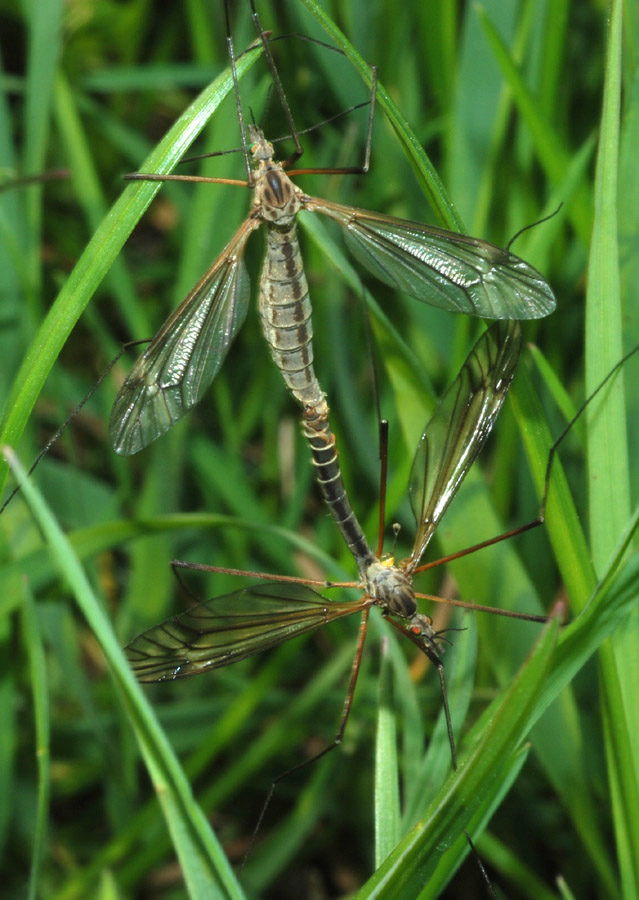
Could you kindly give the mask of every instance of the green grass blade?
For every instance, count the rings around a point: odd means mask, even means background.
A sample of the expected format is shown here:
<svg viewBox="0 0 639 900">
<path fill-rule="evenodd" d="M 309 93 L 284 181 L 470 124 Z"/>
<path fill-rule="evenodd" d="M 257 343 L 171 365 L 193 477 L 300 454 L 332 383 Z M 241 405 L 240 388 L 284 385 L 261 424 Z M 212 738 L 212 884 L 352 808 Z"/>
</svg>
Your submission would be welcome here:
<svg viewBox="0 0 639 900">
<path fill-rule="evenodd" d="M 619 160 L 621 97 L 623 2 L 614 2 L 611 7 L 609 24 L 602 118 L 595 178 L 595 213 L 589 263 L 586 319 L 587 385 L 592 390 L 623 354 L 623 313 L 619 264 L 618 222 Z M 635 897 L 639 889 L 639 743 L 634 689 L 639 675 L 636 658 L 636 648 L 639 637 L 639 613 L 634 610 L 613 642 L 602 647 L 599 659 L 605 712 L 604 718 L 608 768 L 623 897 Z M 589 450 L 590 528 L 595 568 L 600 571 L 616 545 L 630 514 L 630 485 L 623 375 L 601 397 L 597 397 L 587 410 Z"/>
<path fill-rule="evenodd" d="M 24 174 L 36 174 L 46 169 L 46 155 L 51 125 L 52 97 L 62 40 L 62 25 L 63 3 L 59 0 L 51 2 L 35 2 L 29 5 L 29 13 L 31 18 L 29 30 L 29 61 L 26 84 Z M 37 312 L 41 314 L 41 305 L 33 302 L 39 297 L 39 280 L 41 272 L 39 261 L 42 215 L 41 192 L 40 188 L 28 192 L 27 203 L 30 226 L 26 233 L 30 236 L 29 246 L 24 248 L 30 287 L 28 298 Z"/>
<path fill-rule="evenodd" d="M 157 183 L 137 182 L 126 187 L 95 233 L 39 330 L 16 378 L 8 400 L 0 430 L 0 442 L 13 447 L 19 438 L 44 381 L 75 323 L 114 261 L 127 238 L 161 186 Z M 149 172 L 168 173 L 184 154 L 215 110 L 232 89 L 231 76 L 227 71 L 201 93 L 144 162 L 142 169 Z M 245 55 L 238 64 L 238 76 L 244 74 L 260 55 L 253 53 Z M 4 484 L 7 472 L 3 470 L 0 483 Z"/>
<path fill-rule="evenodd" d="M 46 844 L 51 786 L 51 771 L 50 736 L 51 730 L 46 665 L 41 630 L 38 622 L 35 602 L 28 585 L 25 585 L 22 600 L 22 617 L 24 640 L 30 662 L 32 682 L 36 741 L 36 756 L 38 776 L 37 808 L 35 822 L 35 828 L 28 894 L 28 900 L 34 900 L 38 897 L 42 863 L 46 850 Z"/>
<path fill-rule="evenodd" d="M 171 834 L 191 897 L 196 898 L 242 898 L 243 894 L 207 821 L 194 799 L 188 782 L 152 710 L 128 666 L 126 659 L 108 620 L 68 542 L 36 490 L 24 475 L 11 451 L 5 448 L 15 474 L 21 483 L 24 494 L 60 568 L 69 585 L 82 612 L 100 643 L 126 706 L 144 758 L 166 819 L 166 825 Z"/>
<path fill-rule="evenodd" d="M 545 629 L 526 663 L 498 710 L 492 714 L 490 723 L 469 755 L 461 758 L 458 771 L 452 775 L 422 820 L 397 847 L 357 896 L 358 900 L 392 897 L 398 900 L 419 896 L 445 849 L 458 837 L 472 815 L 492 790 L 499 790 L 497 775 L 508 757 L 513 753 L 520 739 L 522 727 L 526 728 L 540 690 L 546 680 L 558 633 L 558 624 L 556 620 Z"/>
<path fill-rule="evenodd" d="M 380 866 L 397 844 L 400 836 L 400 815 L 399 774 L 397 752 L 397 732 L 395 720 L 395 707 L 393 701 L 393 685 L 387 639 L 383 639 L 381 665 L 380 669 L 377 725 L 375 750 L 376 754 L 375 769 L 375 851 L 376 867 Z"/>
<path fill-rule="evenodd" d="M 439 176 L 414 133 L 389 94 L 382 85 L 378 83 L 377 98 L 379 105 L 384 111 L 396 133 L 407 156 L 410 160 L 424 190 L 443 225 L 457 231 L 463 231 L 463 225 L 451 201 Z M 366 85 L 371 86 L 372 82 L 370 67 L 335 23 L 314 0 L 303 0 L 304 4 L 333 41 L 346 55 L 360 74 Z"/>
<path fill-rule="evenodd" d="M 547 172 L 550 182 L 559 182 L 569 165 L 569 156 L 559 137 L 555 134 L 549 122 L 545 121 L 539 105 L 531 94 L 498 32 L 494 25 L 480 8 L 479 15 L 496 58 L 513 93 L 513 98 L 532 136 L 539 159 Z M 591 203 L 587 191 L 582 189 L 571 206 L 572 220 L 583 241 L 587 243 L 589 236 L 588 226 Z"/>
</svg>

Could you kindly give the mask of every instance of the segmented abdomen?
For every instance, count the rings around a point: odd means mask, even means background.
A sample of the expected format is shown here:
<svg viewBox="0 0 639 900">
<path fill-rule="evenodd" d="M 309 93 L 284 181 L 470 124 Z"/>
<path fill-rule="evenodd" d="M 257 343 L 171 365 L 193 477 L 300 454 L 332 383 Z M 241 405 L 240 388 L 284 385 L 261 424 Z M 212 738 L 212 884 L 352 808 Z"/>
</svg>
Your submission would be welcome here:
<svg viewBox="0 0 639 900">
<path fill-rule="evenodd" d="M 329 409 L 313 368 L 311 305 L 294 223 L 288 228 L 269 226 L 267 233 L 267 251 L 260 284 L 260 311 L 264 332 L 274 360 L 281 372 L 287 386 L 303 410 L 303 430 L 311 448 L 318 482 L 324 499 L 362 573 L 374 558 L 360 525 L 351 507 L 342 479 L 335 442 L 328 420 Z"/>
<path fill-rule="evenodd" d="M 310 445 L 316 470 L 316 477 L 324 499 L 350 551 L 356 560 L 361 577 L 365 578 L 367 570 L 376 558 L 369 545 L 358 520 L 351 506 L 343 481 L 334 436 L 331 431 L 328 419 L 328 408 L 324 400 L 325 413 L 321 414 L 309 407 L 304 410 L 303 427 L 304 434 Z"/>
<path fill-rule="evenodd" d="M 265 336 L 274 359 L 295 399 L 304 407 L 308 406 L 319 407 L 325 400 L 313 369 L 311 305 L 294 223 L 290 228 L 284 229 L 271 226 L 267 231 L 267 251 L 261 277 L 259 306 Z"/>
</svg>

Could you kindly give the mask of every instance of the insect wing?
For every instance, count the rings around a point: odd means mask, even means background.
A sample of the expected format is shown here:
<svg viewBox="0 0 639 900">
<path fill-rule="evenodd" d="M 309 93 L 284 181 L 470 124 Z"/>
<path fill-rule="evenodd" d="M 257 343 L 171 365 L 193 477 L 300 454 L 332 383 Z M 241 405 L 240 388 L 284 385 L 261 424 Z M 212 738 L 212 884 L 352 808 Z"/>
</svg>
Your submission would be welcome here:
<svg viewBox="0 0 639 900">
<path fill-rule="evenodd" d="M 134 365 L 117 396 L 110 416 L 109 431 L 114 450 L 121 455 L 133 455 L 169 429 L 199 400 L 218 372 L 233 339 L 246 317 L 250 292 L 249 280 L 242 258 L 247 239 L 260 222 L 247 219 L 204 276 L 160 330 Z"/>
<path fill-rule="evenodd" d="M 139 681 L 150 682 L 182 678 L 208 670 L 225 666 L 274 646 L 292 637 L 307 633 L 333 620 L 362 609 L 361 603 L 329 601 L 313 590 L 302 585 L 279 582 L 269 582 L 228 594 L 197 605 L 138 636 L 124 650 Z"/>
<path fill-rule="evenodd" d="M 420 440 L 411 470 L 409 489 L 411 504 L 417 523 L 417 536 L 410 560 L 409 571 L 416 567 L 434 531 L 489 434 L 512 381 L 521 349 L 521 331 L 518 321 L 494 323 L 482 336 L 471 351 L 454 382 L 448 389 L 437 407 Z"/>
<path fill-rule="evenodd" d="M 353 255 L 379 280 L 417 299 L 446 310 L 497 319 L 524 319 L 544 317 L 554 310 L 556 302 L 550 286 L 536 269 L 517 256 L 488 242 L 422 224 L 338 204 L 314 197 L 304 202 L 305 209 L 322 213 L 336 220 L 343 227 L 346 242 Z"/>
</svg>

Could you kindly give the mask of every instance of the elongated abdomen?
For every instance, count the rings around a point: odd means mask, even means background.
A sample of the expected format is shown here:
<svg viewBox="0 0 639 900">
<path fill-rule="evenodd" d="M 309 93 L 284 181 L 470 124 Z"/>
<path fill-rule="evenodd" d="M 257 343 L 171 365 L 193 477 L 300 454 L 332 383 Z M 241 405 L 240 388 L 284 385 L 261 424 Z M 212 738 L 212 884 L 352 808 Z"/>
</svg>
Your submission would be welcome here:
<svg viewBox="0 0 639 900">
<path fill-rule="evenodd" d="M 350 551 L 357 563 L 360 575 L 363 578 L 368 568 L 374 561 L 375 557 L 367 541 L 360 524 L 351 506 L 342 478 L 335 438 L 330 429 L 327 403 L 323 399 L 321 412 L 310 407 L 304 408 L 303 431 L 310 445 L 316 470 L 316 478 L 325 501 Z"/>
<path fill-rule="evenodd" d="M 276 364 L 282 373 L 287 386 L 297 401 L 304 407 L 319 407 L 325 400 L 314 372 L 313 363 L 311 308 L 308 289 L 294 223 L 287 229 L 270 226 L 267 231 L 267 251 L 261 277 L 259 307 L 265 336 Z"/>
<path fill-rule="evenodd" d="M 267 234 L 267 252 L 260 284 L 260 310 L 265 336 L 276 364 L 282 373 L 286 384 L 303 411 L 303 429 L 312 451 L 318 481 L 323 497 L 362 573 L 374 557 L 351 506 L 342 479 L 335 442 L 328 420 L 329 409 L 313 369 L 311 305 L 294 223 L 288 227 L 270 225 Z"/>
</svg>

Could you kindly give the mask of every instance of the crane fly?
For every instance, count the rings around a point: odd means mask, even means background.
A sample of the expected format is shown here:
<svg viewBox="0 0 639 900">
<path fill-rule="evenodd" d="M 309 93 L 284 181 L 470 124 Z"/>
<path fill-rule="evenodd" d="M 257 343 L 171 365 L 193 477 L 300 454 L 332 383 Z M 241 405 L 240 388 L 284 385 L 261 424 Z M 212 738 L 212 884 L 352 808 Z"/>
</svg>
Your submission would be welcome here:
<svg viewBox="0 0 639 900">
<path fill-rule="evenodd" d="M 125 650 L 139 681 L 148 682 L 178 679 L 222 667 L 353 613 L 362 613 L 362 623 L 347 697 L 338 734 L 339 740 L 346 725 L 361 658 L 370 608 L 377 605 L 391 624 L 409 638 L 434 663 L 444 688 L 441 652 L 445 637 L 433 629 L 431 618 L 417 611 L 416 598 L 438 599 L 413 591 L 412 576 L 421 570 L 419 562 L 437 526 L 489 434 L 513 378 L 521 347 L 521 332 L 518 322 L 496 322 L 484 333 L 470 353 L 452 386 L 445 393 L 420 439 L 410 475 L 409 493 L 418 528 L 411 555 L 396 565 L 394 559 L 378 555 L 357 563 L 363 575 L 360 581 L 336 584 L 275 576 L 263 576 L 270 580 L 199 604 L 136 637 Z M 318 586 L 362 589 L 359 600 L 335 601 L 313 589 Z M 236 572 L 232 570 L 177 562 L 178 566 L 209 571 Z M 451 750 L 455 762 L 455 753 L 450 720 L 445 700 Z M 489 610 L 508 615 L 507 610 Z"/>
<path fill-rule="evenodd" d="M 290 391 L 304 408 L 314 408 L 322 415 L 324 399 L 313 370 L 311 307 L 296 231 L 296 216 L 300 210 L 321 214 L 337 222 L 353 255 L 380 281 L 421 301 L 450 311 L 497 319 L 525 319 L 545 316 L 555 308 L 555 299 L 548 283 L 536 269 L 510 252 L 485 241 L 430 226 L 313 197 L 292 182 L 290 176 L 314 172 L 351 172 L 356 170 L 290 170 L 274 160 L 274 149 L 257 126 L 248 126 L 252 171 L 247 181 L 174 175 L 132 174 L 127 179 L 192 181 L 237 184 L 253 189 L 252 210 L 209 269 L 155 336 L 133 367 L 114 401 L 109 427 L 113 448 L 122 455 L 133 455 L 171 428 L 202 396 L 215 377 L 247 314 L 250 286 L 243 258 L 249 236 L 264 223 L 267 229 L 267 251 L 260 282 L 260 312 L 267 342 Z"/>
</svg>

